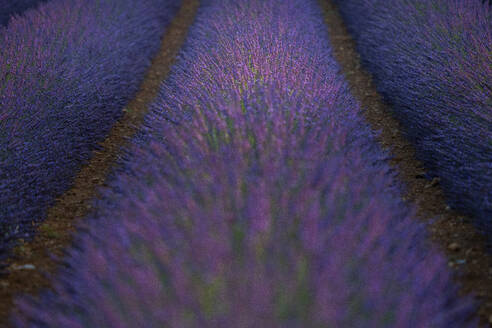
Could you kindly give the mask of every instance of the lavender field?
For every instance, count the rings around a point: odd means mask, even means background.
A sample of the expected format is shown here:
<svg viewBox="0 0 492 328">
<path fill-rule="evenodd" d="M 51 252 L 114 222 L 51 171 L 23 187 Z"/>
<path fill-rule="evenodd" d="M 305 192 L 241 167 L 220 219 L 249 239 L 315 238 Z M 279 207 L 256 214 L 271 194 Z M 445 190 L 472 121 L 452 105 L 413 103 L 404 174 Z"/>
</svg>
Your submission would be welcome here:
<svg viewBox="0 0 492 328">
<path fill-rule="evenodd" d="M 12 17 L 21 16 L 27 10 L 31 9 L 35 9 L 37 5 L 42 3 L 47 0 L 19 0 L 15 1 L 7 0 L 0 0 L 0 27 L 6 26 Z"/>
<path fill-rule="evenodd" d="M 379 90 L 391 105 L 397 117 L 406 129 L 407 135 L 415 145 L 419 156 L 429 170 L 428 179 L 438 176 L 451 206 L 473 216 L 477 227 L 492 239 L 492 17 L 492 9 L 490 1 L 392 0 L 390 7 L 385 0 L 337 0 L 340 10 L 356 40 L 363 61 L 374 76 Z"/>
<path fill-rule="evenodd" d="M 136 91 L 153 54 L 158 50 L 160 37 L 178 7 L 178 1 L 164 0 L 126 1 L 114 0 L 110 1 L 86 0 L 75 1 L 51 0 L 36 11 L 29 11 L 22 18 L 14 18 L 8 26 L 0 29 L 0 244 L 0 265 L 17 239 L 31 237 L 35 227 L 44 217 L 47 209 L 58 195 L 69 188 L 71 179 L 82 163 L 88 160 L 97 143 L 102 140 L 116 120 L 121 116 L 124 106 Z"/>
<path fill-rule="evenodd" d="M 202 0 L 185 42 L 139 128 L 126 145 L 87 217 L 79 223 L 71 245 L 66 249 L 63 263 L 49 279 L 51 286 L 38 295 L 18 294 L 8 322 L 11 327 L 457 327 L 479 327 L 478 302 L 473 293 L 465 295 L 444 251 L 431 237 L 429 224 L 434 218 L 417 217 L 418 204 L 406 200 L 405 186 L 389 163 L 392 154 L 378 143 L 378 132 L 371 128 L 335 57 L 322 6 L 318 0 Z M 81 165 L 86 165 L 137 90 L 167 28 L 185 1 L 161 0 L 49 0 L 20 16 L 4 20 L 0 33 L 0 260 L 8 260 L 19 238 L 33 238 L 57 197 L 68 190 Z M 492 101 L 490 83 L 492 75 L 492 14 L 488 2 L 448 0 L 386 1 L 348 0 L 336 2 L 359 47 L 362 63 L 371 72 L 381 94 L 390 105 L 428 171 L 428 179 L 439 177 L 450 205 L 472 217 L 479 232 L 488 236 L 492 206 Z"/>
</svg>

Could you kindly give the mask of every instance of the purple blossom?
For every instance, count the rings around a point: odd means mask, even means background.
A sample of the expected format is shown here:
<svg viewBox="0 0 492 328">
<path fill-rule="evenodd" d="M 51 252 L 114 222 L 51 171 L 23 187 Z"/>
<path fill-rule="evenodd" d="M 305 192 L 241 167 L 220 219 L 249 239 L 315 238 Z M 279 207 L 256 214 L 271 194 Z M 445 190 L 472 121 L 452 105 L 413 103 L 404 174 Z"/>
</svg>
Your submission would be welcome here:
<svg viewBox="0 0 492 328">
<path fill-rule="evenodd" d="M 359 106 L 351 95 L 331 52 L 322 14 L 315 1 L 296 0 L 246 1 L 208 0 L 203 2 L 178 61 L 153 104 L 144 129 L 128 151 L 122 168 L 116 171 L 103 200 L 97 202 L 97 212 L 79 236 L 68 260 L 68 268 L 56 278 L 54 291 L 37 300 L 20 299 L 21 313 L 14 317 L 16 327 L 422 327 L 459 327 L 476 326 L 470 316 L 474 308 L 468 298 L 459 298 L 444 257 L 427 241 L 424 226 L 416 221 L 413 210 L 402 204 L 399 188 L 381 150 L 359 112 Z"/>
<path fill-rule="evenodd" d="M 94 0 L 53 0 L 11 21 L 7 28 L 0 28 L 0 259 L 2 263 L 17 238 L 30 238 L 34 233 L 31 221 L 38 223 L 43 220 L 47 209 L 61 193 L 69 187 L 72 179 L 82 163 L 86 162 L 97 145 L 106 135 L 114 122 L 121 116 L 123 108 L 135 93 L 153 54 L 159 49 L 161 35 L 177 9 L 179 1 L 161 0 L 145 0 L 141 1 L 119 0 L 98 1 Z"/>
<path fill-rule="evenodd" d="M 0 28 L 6 26 L 12 17 L 15 17 L 23 14 L 27 10 L 35 7 L 47 0 L 0 0 Z"/>
<path fill-rule="evenodd" d="M 362 60 L 374 77 L 378 89 L 392 106 L 396 116 L 405 128 L 408 136 L 415 144 L 418 155 L 429 171 L 429 179 L 439 175 L 441 184 L 451 206 L 475 217 L 478 227 L 492 237 L 492 115 L 492 90 L 490 84 L 492 77 L 492 9 L 489 1 L 431 0 L 406 1 L 402 0 L 345 0 L 337 2 L 348 26 L 355 37 Z"/>
</svg>

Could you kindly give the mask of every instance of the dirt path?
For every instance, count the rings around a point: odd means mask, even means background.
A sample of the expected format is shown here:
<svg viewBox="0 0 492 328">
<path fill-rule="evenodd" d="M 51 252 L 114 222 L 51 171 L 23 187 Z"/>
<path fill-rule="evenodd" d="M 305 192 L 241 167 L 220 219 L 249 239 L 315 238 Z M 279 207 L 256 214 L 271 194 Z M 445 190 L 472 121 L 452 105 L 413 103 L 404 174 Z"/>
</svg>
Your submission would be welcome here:
<svg viewBox="0 0 492 328">
<path fill-rule="evenodd" d="M 401 125 L 392 117 L 389 106 L 384 104 L 369 73 L 361 67 L 360 60 L 355 47 L 355 43 L 345 26 L 335 5 L 329 0 L 319 0 L 325 12 L 325 17 L 333 47 L 335 57 L 342 67 L 354 95 L 360 102 L 365 110 L 364 115 L 374 130 L 381 130 L 379 141 L 385 149 L 389 149 L 394 157 L 390 163 L 399 173 L 399 178 L 407 185 L 405 199 L 417 205 L 419 219 L 426 220 L 430 218 L 438 218 L 437 222 L 431 225 L 430 230 L 432 238 L 444 250 L 449 260 L 449 266 L 456 270 L 456 279 L 462 286 L 461 293 L 473 293 L 479 302 L 480 323 L 484 326 L 492 325 L 492 257 L 485 252 L 485 244 L 484 239 L 472 226 L 468 217 L 450 209 L 445 204 L 442 191 L 437 180 L 430 182 L 423 178 L 424 169 L 422 165 L 415 157 L 415 148 L 403 137 Z"/>
<path fill-rule="evenodd" d="M 27 293 L 36 294 L 43 288 L 50 286 L 46 275 L 55 273 L 59 263 L 54 256 L 60 257 L 72 241 L 71 236 L 77 223 L 88 213 L 92 199 L 97 196 L 97 189 L 104 185 L 106 177 L 117 160 L 121 148 L 136 131 L 136 127 L 141 123 L 146 112 L 147 106 L 156 96 L 161 82 L 167 75 L 173 62 L 185 39 L 188 29 L 194 19 L 200 0 L 183 0 L 183 5 L 169 26 L 162 40 L 160 52 L 155 56 L 142 84 L 134 99 L 128 103 L 123 117 L 114 126 L 105 140 L 101 143 L 102 149 L 94 153 L 92 158 L 88 164 L 84 166 L 75 178 L 72 188 L 59 197 L 54 205 L 48 212 L 47 217 L 34 240 L 30 242 L 21 242 L 19 246 L 14 249 L 14 254 L 9 261 L 8 275 L 0 277 L 0 326 L 6 327 L 8 315 L 13 306 L 13 299 L 16 294 Z"/>
</svg>

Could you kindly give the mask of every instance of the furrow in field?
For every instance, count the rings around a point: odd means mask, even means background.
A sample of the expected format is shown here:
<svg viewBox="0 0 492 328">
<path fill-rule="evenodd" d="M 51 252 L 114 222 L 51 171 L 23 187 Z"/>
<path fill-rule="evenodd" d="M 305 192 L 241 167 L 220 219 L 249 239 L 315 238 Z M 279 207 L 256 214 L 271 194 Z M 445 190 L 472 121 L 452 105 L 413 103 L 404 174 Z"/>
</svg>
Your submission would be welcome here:
<svg viewBox="0 0 492 328">
<path fill-rule="evenodd" d="M 80 170 L 74 179 L 72 187 L 58 198 L 53 206 L 48 209 L 45 221 L 36 231 L 36 237 L 31 241 L 21 242 L 13 251 L 14 255 L 7 261 L 6 274 L 0 277 L 0 325 L 4 324 L 12 307 L 13 298 L 20 293 L 26 293 L 37 294 L 41 288 L 48 287 L 50 283 L 45 274 L 54 274 L 60 264 L 52 255 L 62 256 L 65 250 L 71 243 L 71 236 L 78 221 L 90 211 L 92 199 L 97 195 L 97 188 L 101 187 L 105 182 L 107 174 L 111 171 L 121 154 L 121 147 L 126 144 L 141 123 L 148 104 L 156 95 L 160 84 L 167 74 L 185 38 L 187 30 L 193 19 L 199 1 L 191 0 L 185 0 L 160 41 L 161 46 L 148 69 L 135 97 L 128 102 L 127 109 L 122 116 L 111 129 L 108 135 L 99 145 L 99 149 L 93 153 L 91 158 Z M 164 6 L 160 10 L 167 10 Z"/>
</svg>

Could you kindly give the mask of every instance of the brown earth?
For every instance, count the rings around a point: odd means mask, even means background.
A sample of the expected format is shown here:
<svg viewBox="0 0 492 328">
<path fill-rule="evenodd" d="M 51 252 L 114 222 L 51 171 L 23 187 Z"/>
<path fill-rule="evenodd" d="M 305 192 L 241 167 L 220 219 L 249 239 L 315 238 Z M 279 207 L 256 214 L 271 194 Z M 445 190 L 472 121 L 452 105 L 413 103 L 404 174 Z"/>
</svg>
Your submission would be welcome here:
<svg viewBox="0 0 492 328">
<path fill-rule="evenodd" d="M 19 294 L 28 293 L 35 296 L 42 289 L 50 286 L 48 275 L 54 274 L 65 249 L 69 247 L 72 241 L 72 235 L 78 222 L 89 213 L 91 207 L 90 203 L 98 194 L 98 188 L 104 185 L 106 177 L 117 161 L 121 149 L 135 133 L 147 110 L 147 106 L 156 96 L 161 82 L 167 75 L 186 37 L 188 29 L 194 18 L 199 5 L 199 0 L 183 0 L 182 6 L 174 19 L 168 27 L 163 37 L 160 51 L 154 58 L 134 99 L 127 104 L 123 117 L 115 124 L 107 137 L 101 144 L 101 150 L 94 152 L 89 163 L 83 166 L 75 178 L 72 187 L 55 201 L 54 206 L 50 209 L 44 222 L 39 228 L 37 235 L 33 240 L 28 242 L 20 241 L 20 245 L 15 248 L 12 256 L 8 261 L 7 275 L 0 277 L 0 327 L 7 327 L 8 315 L 14 307 L 14 297 Z"/>
<path fill-rule="evenodd" d="M 356 50 L 356 44 L 346 28 L 336 6 L 329 0 L 319 0 L 321 6 L 324 10 L 326 23 L 328 28 L 335 57 L 341 66 L 354 95 L 362 105 L 364 116 L 374 130 L 382 131 L 377 141 L 395 157 L 389 163 L 398 171 L 398 177 L 406 186 L 404 199 L 411 203 L 416 205 L 419 219 L 426 220 L 433 218 L 439 218 L 436 222 L 430 225 L 430 233 L 432 238 L 445 254 L 449 260 L 448 264 L 455 272 L 455 280 L 461 287 L 461 294 L 473 294 L 479 305 L 478 312 L 481 326 L 492 326 L 492 258 L 485 250 L 485 240 L 472 225 L 469 217 L 451 209 L 446 205 L 442 190 L 437 178 L 430 182 L 422 177 L 425 172 L 422 163 L 415 158 L 415 149 L 404 137 L 402 133 L 403 129 L 397 120 L 392 116 L 390 106 L 384 103 L 376 88 L 371 76 L 361 65 L 360 58 Z"/>
</svg>

